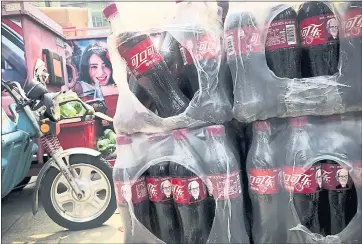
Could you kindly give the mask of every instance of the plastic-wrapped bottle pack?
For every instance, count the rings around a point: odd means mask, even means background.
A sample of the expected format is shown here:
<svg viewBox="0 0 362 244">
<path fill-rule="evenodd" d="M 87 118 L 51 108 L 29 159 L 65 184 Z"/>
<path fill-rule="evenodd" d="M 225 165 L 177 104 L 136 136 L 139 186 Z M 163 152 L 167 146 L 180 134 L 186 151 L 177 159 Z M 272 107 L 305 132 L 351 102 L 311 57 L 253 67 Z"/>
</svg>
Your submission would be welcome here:
<svg viewBox="0 0 362 244">
<path fill-rule="evenodd" d="M 361 1 L 340 3 L 311 1 L 299 3 L 251 2 L 231 2 L 224 26 L 224 38 L 227 57 L 234 83 L 234 117 L 240 121 L 247 122 L 277 117 L 292 117 L 312 115 L 323 115 L 342 114 L 349 111 L 362 111 L 362 103 L 362 5 Z"/>
<path fill-rule="evenodd" d="M 249 243 L 249 238 L 246 231 L 239 157 L 234 144 L 225 131 L 225 126 L 216 125 L 194 129 L 178 129 L 168 133 L 123 135 L 117 136 L 117 160 L 114 166 L 114 177 L 116 197 L 124 231 L 124 240 L 119 240 L 124 243 Z"/>
<path fill-rule="evenodd" d="M 113 33 L 108 38 L 108 47 L 114 72 L 113 77 L 119 89 L 119 99 L 114 120 L 114 126 L 117 133 L 156 133 L 179 128 L 200 126 L 209 123 L 222 123 L 232 119 L 231 90 L 231 77 L 227 75 L 226 56 L 222 47 L 223 40 L 222 19 L 218 14 L 216 2 L 211 3 L 187 2 L 161 2 L 157 3 L 137 2 L 119 2 L 108 5 L 104 10 L 104 14 L 111 23 Z M 155 109 L 155 113 L 146 108 L 134 95 L 130 90 L 127 81 L 127 68 L 135 79 L 148 95 Z"/>
<path fill-rule="evenodd" d="M 298 117 L 285 119 L 274 118 L 269 120 L 253 122 L 253 139 L 247 160 L 247 166 L 249 185 L 249 191 L 252 203 L 252 236 L 254 243 L 362 243 L 362 218 L 361 214 L 362 198 L 362 126 L 362 113 L 357 113 L 343 115 Z"/>
</svg>

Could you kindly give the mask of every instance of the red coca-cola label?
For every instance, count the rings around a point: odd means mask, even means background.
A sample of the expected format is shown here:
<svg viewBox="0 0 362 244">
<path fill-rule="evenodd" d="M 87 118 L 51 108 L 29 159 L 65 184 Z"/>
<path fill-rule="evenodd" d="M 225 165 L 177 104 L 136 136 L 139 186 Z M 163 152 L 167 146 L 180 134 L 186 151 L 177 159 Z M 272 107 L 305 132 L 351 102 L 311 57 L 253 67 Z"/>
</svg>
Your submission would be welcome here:
<svg viewBox="0 0 362 244">
<path fill-rule="evenodd" d="M 171 177 L 147 177 L 146 179 L 147 183 L 147 187 L 148 191 L 149 199 L 154 202 L 163 202 L 167 201 L 172 200 L 172 190 Z"/>
<path fill-rule="evenodd" d="M 250 190 L 257 194 L 275 194 L 279 192 L 280 188 L 280 174 L 281 170 L 277 168 L 261 169 L 263 168 L 250 168 L 248 174 L 249 172 L 249 184 Z"/>
<path fill-rule="evenodd" d="M 147 39 L 137 44 L 130 49 L 128 49 L 121 53 L 122 56 L 126 61 L 129 68 L 133 73 L 137 77 L 163 60 L 162 56 L 160 54 L 150 38 Z"/>
<path fill-rule="evenodd" d="M 114 181 L 115 190 L 117 202 L 118 205 L 124 205 L 128 202 L 132 201 L 135 204 L 139 203 L 145 200 L 147 200 L 148 197 L 146 181 L 144 175 L 137 180 L 132 182 L 126 182 Z"/>
<path fill-rule="evenodd" d="M 176 203 L 186 204 L 190 204 L 204 200 L 206 196 L 206 188 L 204 184 L 200 178 L 196 176 L 195 177 L 185 178 L 172 178 L 171 182 L 172 184 L 172 189 L 173 197 Z"/>
<path fill-rule="evenodd" d="M 323 15 L 307 18 L 301 21 L 299 27 L 301 35 L 301 42 L 303 46 L 310 46 L 328 43 L 329 42 L 333 42 L 338 41 L 339 37 L 339 29 L 338 22 L 334 15 L 330 14 L 331 15 Z"/>
<path fill-rule="evenodd" d="M 316 165 L 311 167 L 306 171 L 300 167 L 286 166 L 283 168 L 283 172 L 284 188 L 289 191 L 293 191 L 294 193 L 309 194 L 319 192 L 322 188 L 322 172 L 321 165 Z"/>
<path fill-rule="evenodd" d="M 323 163 L 322 166 L 323 189 L 332 190 L 347 190 L 351 188 L 353 184 L 353 182 L 349 174 L 349 173 L 348 169 L 342 167 L 341 165 L 333 163 Z"/>
<path fill-rule="evenodd" d="M 362 187 L 362 161 L 359 161 L 354 163 L 353 162 L 352 167 L 351 176 L 353 177 L 353 181 L 356 187 Z"/>
<path fill-rule="evenodd" d="M 181 45 L 180 49 L 183 60 L 185 65 L 193 64 L 193 57 L 198 61 L 210 59 L 214 59 L 217 55 L 218 53 L 216 41 L 214 37 L 204 34 L 206 35 L 201 35 L 197 36 L 194 38 L 185 40 Z"/>
<path fill-rule="evenodd" d="M 235 171 L 229 174 L 224 174 L 208 175 L 206 178 L 206 184 L 208 192 L 208 194 L 216 199 L 221 200 L 233 199 L 239 197 L 241 194 L 240 171 Z"/>
<path fill-rule="evenodd" d="M 230 57 L 234 55 L 237 56 L 251 54 L 249 53 L 263 52 L 264 48 L 264 44 L 261 40 L 261 36 L 260 31 L 257 27 L 253 26 L 245 26 L 233 29 L 225 32 L 225 37 L 227 53 Z"/>
<path fill-rule="evenodd" d="M 265 45 L 267 50 L 274 50 L 282 48 L 292 47 L 298 45 L 296 22 L 296 20 L 292 19 L 286 19 L 284 20 L 280 20 L 271 22 L 268 31 Z"/>
<path fill-rule="evenodd" d="M 350 39 L 362 36 L 362 8 L 357 8 L 349 11 L 345 14 L 343 22 L 344 34 L 345 39 Z"/>
</svg>

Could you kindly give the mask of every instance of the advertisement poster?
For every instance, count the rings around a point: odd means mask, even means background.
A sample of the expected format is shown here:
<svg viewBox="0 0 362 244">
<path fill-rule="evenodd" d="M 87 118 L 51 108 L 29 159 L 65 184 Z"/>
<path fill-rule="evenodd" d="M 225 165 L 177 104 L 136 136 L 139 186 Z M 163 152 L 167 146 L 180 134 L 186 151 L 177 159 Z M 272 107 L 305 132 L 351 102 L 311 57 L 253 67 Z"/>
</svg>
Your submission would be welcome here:
<svg viewBox="0 0 362 244">
<path fill-rule="evenodd" d="M 73 78 L 73 71 L 68 67 L 69 82 L 74 84 L 73 91 L 83 100 L 86 96 L 85 100 L 104 99 L 107 115 L 113 117 L 116 109 L 118 94 L 118 89 L 115 85 L 112 75 L 113 71 L 108 52 L 106 38 L 94 38 L 88 39 L 73 40 L 68 42 L 69 45 L 67 49 L 67 63 L 72 65 L 76 71 L 76 77 Z M 111 125 L 103 125 L 99 131 L 96 140 L 96 150 L 100 151 L 106 159 L 115 158 L 115 140 L 116 136 Z"/>
<path fill-rule="evenodd" d="M 103 91 L 105 87 L 113 88 L 116 90 L 114 86 L 114 81 L 112 77 L 112 68 L 107 48 L 107 42 L 106 38 L 95 38 L 93 39 L 87 39 L 70 41 L 69 44 L 71 48 L 71 52 L 69 55 L 67 62 L 71 62 L 71 64 L 75 67 L 77 72 L 76 83 L 74 89 L 78 96 L 82 97 L 94 94 L 94 90 L 97 83 L 101 86 Z M 70 74 L 70 80 L 73 78 Z M 67 74 L 71 73 L 70 69 Z"/>
</svg>

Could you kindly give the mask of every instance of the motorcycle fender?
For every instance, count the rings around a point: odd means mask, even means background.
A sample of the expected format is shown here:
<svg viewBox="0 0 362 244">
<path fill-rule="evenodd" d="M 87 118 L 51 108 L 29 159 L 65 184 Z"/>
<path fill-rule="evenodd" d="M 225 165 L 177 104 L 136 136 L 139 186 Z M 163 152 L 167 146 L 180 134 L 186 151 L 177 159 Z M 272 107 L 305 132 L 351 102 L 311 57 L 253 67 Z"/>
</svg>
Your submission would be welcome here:
<svg viewBox="0 0 362 244">
<path fill-rule="evenodd" d="M 32 200 L 32 210 L 34 217 L 38 211 L 39 195 L 39 191 L 41 184 L 42 180 L 44 176 L 50 168 L 51 167 L 53 167 L 58 168 L 53 158 L 50 158 L 44 165 L 41 169 L 38 175 L 37 179 L 33 193 Z M 59 157 L 63 158 L 71 155 L 80 154 L 90 155 L 94 157 L 100 156 L 101 154 L 100 152 L 93 149 L 87 148 L 72 148 L 62 151 L 59 155 Z"/>
</svg>

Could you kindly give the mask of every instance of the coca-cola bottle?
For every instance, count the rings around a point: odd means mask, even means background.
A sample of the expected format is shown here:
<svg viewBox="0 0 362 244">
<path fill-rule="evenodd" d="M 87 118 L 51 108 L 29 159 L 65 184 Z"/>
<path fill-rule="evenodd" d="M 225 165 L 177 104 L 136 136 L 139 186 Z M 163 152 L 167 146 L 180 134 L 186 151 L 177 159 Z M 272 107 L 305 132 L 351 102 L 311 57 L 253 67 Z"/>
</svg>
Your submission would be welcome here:
<svg viewBox="0 0 362 244">
<path fill-rule="evenodd" d="M 220 9 L 221 7 L 222 12 L 221 15 L 222 23 L 224 23 L 229 9 L 229 0 L 224 0 L 222 1 L 217 1 L 217 5 Z"/>
<path fill-rule="evenodd" d="M 253 215 L 252 232 L 253 239 L 255 243 L 286 243 L 284 221 L 285 215 L 281 213 L 279 208 L 282 203 L 280 195 L 280 182 L 281 170 L 276 159 L 275 151 L 272 146 L 271 133 L 271 126 L 269 121 L 257 121 L 253 123 L 253 141 L 251 145 L 247 160 L 247 168 L 249 179 L 249 191 L 252 202 L 252 211 Z"/>
<path fill-rule="evenodd" d="M 189 169 L 177 163 L 171 162 L 170 165 L 170 174 L 172 178 L 173 195 L 177 208 L 178 216 L 180 217 L 182 225 L 182 232 L 181 243 L 191 244 L 196 243 L 205 243 L 207 242 L 210 230 L 208 223 L 209 217 L 208 201 L 206 199 L 206 188 L 201 178 Z M 188 130 L 186 129 L 174 130 L 172 134 L 175 143 L 174 150 L 176 155 L 187 155 L 188 163 L 189 167 L 196 169 L 195 164 L 199 163 L 196 155 L 190 151 L 190 145 L 187 141 L 188 135 Z"/>
<path fill-rule="evenodd" d="M 278 77 L 297 78 L 301 78 L 301 51 L 297 26 L 297 12 L 292 8 L 283 7 L 286 5 L 279 5 L 276 7 L 271 9 L 271 15 L 277 10 L 275 9 L 285 8 L 282 12 L 278 13 L 271 22 L 268 30 L 265 45 L 265 51 L 267 63 L 269 67 Z"/>
<path fill-rule="evenodd" d="M 192 99 L 195 92 L 191 86 L 188 76 L 188 72 L 185 68 L 182 56 L 180 49 L 180 43 L 173 37 L 171 33 L 166 31 L 161 34 L 159 38 L 160 38 L 160 43 L 158 49 L 169 69 L 176 82 L 177 85 L 181 91 L 185 94 L 188 99 Z"/>
<path fill-rule="evenodd" d="M 138 81 L 140 85 L 144 87 L 153 99 L 159 116 L 164 117 L 174 116 L 183 112 L 187 108 L 189 101 L 177 86 L 167 66 L 159 52 L 153 43 L 149 35 L 143 33 L 133 32 L 116 33 L 120 22 L 120 18 L 116 4 L 114 3 L 106 7 L 103 12 L 105 16 L 111 23 L 112 29 L 114 33 L 119 34 L 118 39 L 118 49 L 121 57 L 125 59 L 127 65 Z"/>
<path fill-rule="evenodd" d="M 322 174 L 321 163 L 317 162 L 308 168 L 307 167 L 307 160 L 314 156 L 314 150 L 313 150 L 310 136 L 306 129 L 306 126 L 308 121 L 307 117 L 288 118 L 289 126 L 287 148 L 287 160 L 283 169 L 283 177 L 285 190 L 292 193 L 294 206 L 298 216 L 302 225 L 306 226 L 312 233 L 321 233 L 320 219 L 319 215 L 320 211 L 320 192 L 322 189 Z"/>
<path fill-rule="evenodd" d="M 340 25 L 338 20 L 328 5 L 322 2 L 314 2 L 310 1 L 302 4 L 299 9 L 298 14 L 298 19 L 301 42 L 303 48 L 302 65 L 302 77 L 314 77 L 324 75 L 333 75 L 338 72 L 339 52 L 339 29 Z"/>
<path fill-rule="evenodd" d="M 216 201 L 215 215 L 219 217 L 214 220 L 213 227 L 214 231 L 210 234 L 209 240 L 215 243 L 249 243 L 249 238 L 246 230 L 244 209 L 242 195 L 240 168 L 238 161 L 230 147 L 232 143 L 226 139 L 225 126 L 219 125 L 206 127 L 206 133 L 207 137 L 206 144 L 208 146 L 207 155 L 205 155 L 205 168 L 207 168 L 208 173 L 205 181 L 208 190 L 208 194 Z"/>
<path fill-rule="evenodd" d="M 339 164 L 333 161 L 325 160 L 322 165 L 323 175 L 323 188 L 328 191 L 328 205 L 330 214 L 329 219 L 330 217 L 330 234 L 334 235 L 340 233 L 346 226 L 346 209 L 345 209 L 347 201 L 348 191 L 352 191 L 353 182 L 349 174 L 348 169 L 343 167 Z"/>
<path fill-rule="evenodd" d="M 352 2 L 347 2 L 343 4 L 343 33 L 341 36 L 341 45 L 343 48 L 343 52 L 341 52 L 341 72 L 345 77 L 341 83 L 348 85 L 340 88 L 343 99 L 348 108 L 357 106 L 358 107 L 362 106 L 361 96 L 362 98 L 362 69 L 360 69 L 362 62 L 362 1 L 354 1 Z"/>
<path fill-rule="evenodd" d="M 153 103 L 152 99 L 147 92 L 143 87 L 139 85 L 135 77 L 131 74 L 129 74 L 128 77 L 128 81 L 130 90 L 142 104 L 144 106 L 152 111 L 152 107 Z"/>
<path fill-rule="evenodd" d="M 171 179 L 169 172 L 169 162 L 162 162 L 158 164 L 151 166 L 148 170 L 148 177 L 146 178 L 151 208 L 154 214 L 151 218 L 153 223 L 152 229 L 154 234 L 160 239 L 167 243 L 179 243 L 180 239 L 180 228 L 176 212 L 175 205 L 173 201 Z"/>
<path fill-rule="evenodd" d="M 134 156 L 132 145 L 132 137 L 127 135 L 119 135 L 116 140 L 117 144 L 117 157 L 113 172 L 113 177 L 114 181 L 116 198 L 119 211 L 122 222 L 122 227 L 124 228 L 125 236 L 125 240 L 123 243 L 134 241 L 131 236 L 132 232 L 133 222 L 130 212 L 132 208 L 135 216 L 140 223 L 144 225 L 147 229 L 151 230 L 149 210 L 149 203 L 146 180 L 144 175 L 135 180 L 133 178 L 140 169 L 138 166 Z"/>
<path fill-rule="evenodd" d="M 227 51 L 227 61 L 229 65 L 234 85 L 234 113 L 236 118 L 246 118 L 251 121 L 260 118 L 268 118 L 267 114 L 276 110 L 276 98 L 279 93 L 276 89 L 278 87 L 266 82 L 273 80 L 272 73 L 267 71 L 269 70 L 265 59 L 263 42 L 261 39 L 261 30 L 254 16 L 248 12 L 237 12 L 228 15 L 225 22 L 225 47 Z"/>
</svg>

